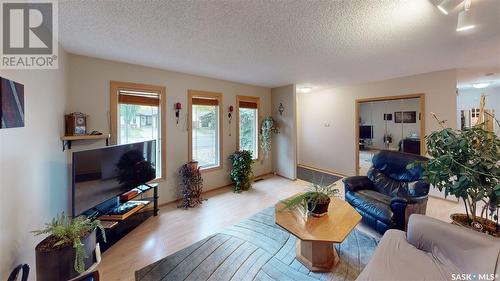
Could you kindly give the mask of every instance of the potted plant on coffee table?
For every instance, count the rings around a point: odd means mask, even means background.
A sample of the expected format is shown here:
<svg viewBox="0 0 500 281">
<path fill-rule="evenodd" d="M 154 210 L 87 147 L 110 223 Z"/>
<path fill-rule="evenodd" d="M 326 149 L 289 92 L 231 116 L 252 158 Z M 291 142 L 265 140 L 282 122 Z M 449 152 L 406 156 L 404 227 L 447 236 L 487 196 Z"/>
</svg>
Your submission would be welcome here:
<svg viewBox="0 0 500 281">
<path fill-rule="evenodd" d="M 233 191 L 237 193 L 250 189 L 252 176 L 253 175 L 252 168 L 253 161 L 251 152 L 243 150 L 244 151 L 237 151 L 228 157 L 232 164 L 232 168 L 230 172 L 230 177 L 233 183 L 234 183 L 234 187 Z"/>
<path fill-rule="evenodd" d="M 444 122 L 439 120 L 434 114 L 434 117 L 443 128 L 439 131 L 435 131 L 426 137 L 428 153 L 433 158 L 426 162 L 411 163 L 408 168 L 412 168 L 419 164 L 423 169 L 423 179 L 445 193 L 445 196 L 452 195 L 462 200 L 465 206 L 465 214 L 451 214 L 451 220 L 456 224 L 495 236 L 499 236 L 498 215 L 500 204 L 500 141 L 495 133 L 484 129 L 482 124 L 460 130 L 443 127 Z"/>
<path fill-rule="evenodd" d="M 283 201 L 285 211 L 287 209 L 298 208 L 303 211 L 311 215 L 316 217 L 320 217 L 328 213 L 328 208 L 331 200 L 330 198 L 338 195 L 339 191 L 336 187 L 336 184 L 324 185 L 323 184 L 311 183 L 311 186 L 309 190 L 294 197 Z"/>
<path fill-rule="evenodd" d="M 38 281 L 68 280 L 77 276 L 89 268 L 93 263 L 93 256 L 96 246 L 96 229 L 100 229 L 101 234 L 106 242 L 104 230 L 99 220 L 92 220 L 83 216 L 72 218 L 62 213 L 54 218 L 51 223 L 47 223 L 45 228 L 32 232 L 36 235 L 49 235 L 37 245 L 35 249 L 36 255 L 36 275 Z"/>
</svg>

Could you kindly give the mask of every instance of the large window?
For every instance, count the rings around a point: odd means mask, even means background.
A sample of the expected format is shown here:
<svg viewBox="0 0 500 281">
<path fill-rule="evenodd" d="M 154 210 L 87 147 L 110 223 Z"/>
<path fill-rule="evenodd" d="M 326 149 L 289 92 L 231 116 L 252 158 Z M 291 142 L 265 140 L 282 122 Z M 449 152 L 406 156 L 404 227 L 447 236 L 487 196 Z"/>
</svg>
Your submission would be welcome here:
<svg viewBox="0 0 500 281">
<path fill-rule="evenodd" d="M 238 150 L 246 150 L 251 152 L 254 160 L 259 158 L 259 109 L 260 101 L 258 97 L 237 96 L 237 114 L 238 146 Z"/>
<path fill-rule="evenodd" d="M 198 165 L 204 170 L 222 167 L 222 141 L 221 137 L 222 133 L 222 117 L 220 111 L 220 107 L 222 103 L 222 94 L 218 93 L 195 91 L 190 90 L 188 93 L 189 106 L 189 158 L 193 161 L 198 161 Z"/>
<path fill-rule="evenodd" d="M 161 122 L 165 119 L 165 87 L 157 86 L 111 81 L 111 97 L 110 108 L 112 144 L 124 144 L 152 140 L 156 140 L 157 150 L 157 176 L 164 178 L 165 172 L 165 136 L 165 122 Z"/>
</svg>

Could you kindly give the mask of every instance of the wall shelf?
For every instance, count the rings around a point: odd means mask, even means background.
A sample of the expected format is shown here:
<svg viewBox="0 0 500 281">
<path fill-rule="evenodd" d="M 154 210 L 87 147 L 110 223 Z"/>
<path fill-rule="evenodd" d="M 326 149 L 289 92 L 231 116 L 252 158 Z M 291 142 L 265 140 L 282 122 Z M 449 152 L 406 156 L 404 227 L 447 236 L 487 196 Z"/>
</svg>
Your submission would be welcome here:
<svg viewBox="0 0 500 281">
<path fill-rule="evenodd" d="M 62 136 L 61 139 L 63 147 L 63 151 L 67 149 L 71 149 L 72 141 L 89 140 L 95 140 L 104 139 L 107 147 L 109 144 L 110 134 L 106 134 L 96 135 L 95 135 L 88 134 L 84 135 Z"/>
</svg>

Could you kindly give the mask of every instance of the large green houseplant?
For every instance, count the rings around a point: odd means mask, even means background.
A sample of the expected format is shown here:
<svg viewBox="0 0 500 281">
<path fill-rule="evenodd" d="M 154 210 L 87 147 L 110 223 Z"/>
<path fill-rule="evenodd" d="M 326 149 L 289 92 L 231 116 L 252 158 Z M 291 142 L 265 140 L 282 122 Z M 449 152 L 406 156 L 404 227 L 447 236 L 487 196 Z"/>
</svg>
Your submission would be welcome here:
<svg viewBox="0 0 500 281">
<path fill-rule="evenodd" d="M 106 241 L 104 229 L 99 220 L 92 220 L 84 216 L 73 218 L 62 213 L 53 218 L 51 222 L 46 224 L 44 228 L 40 230 L 32 231 L 36 235 L 49 235 L 36 246 L 36 262 L 37 280 L 41 281 L 48 280 L 68 280 L 85 271 L 93 262 L 93 255 L 96 245 L 96 230 L 99 228 L 104 241 Z"/>
<path fill-rule="evenodd" d="M 237 151 L 229 156 L 229 160 L 230 160 L 232 164 L 232 168 L 230 172 L 230 177 L 234 185 L 234 192 L 238 193 L 249 189 L 251 185 L 251 179 L 253 174 L 252 169 L 253 160 L 252 157 L 252 152 L 244 150 L 242 151 Z"/>
<path fill-rule="evenodd" d="M 487 233 L 498 237 L 498 212 L 500 205 L 500 140 L 495 133 L 485 130 L 482 124 L 460 130 L 444 127 L 444 122 L 440 120 L 433 114 L 438 123 L 442 126 L 441 130 L 431 133 L 426 139 L 428 154 L 433 158 L 428 161 L 409 164 L 409 169 L 419 164 L 423 169 L 423 179 L 445 193 L 445 197 L 452 194 L 464 202 L 466 214 L 454 214 L 450 217 L 455 223 Z"/>
</svg>

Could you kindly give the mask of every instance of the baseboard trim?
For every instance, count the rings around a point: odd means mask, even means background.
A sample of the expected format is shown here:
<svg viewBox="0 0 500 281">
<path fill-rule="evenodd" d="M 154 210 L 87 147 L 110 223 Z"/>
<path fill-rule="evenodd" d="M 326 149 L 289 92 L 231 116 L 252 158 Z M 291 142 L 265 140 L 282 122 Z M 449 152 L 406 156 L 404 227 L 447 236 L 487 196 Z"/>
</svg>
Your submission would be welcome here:
<svg viewBox="0 0 500 281">
<path fill-rule="evenodd" d="M 226 185 L 213 188 L 214 189 L 207 190 L 202 192 L 202 195 L 204 195 L 210 192 L 214 192 L 218 190 L 230 187 L 234 186 L 233 185 L 232 183 Z M 270 175 L 275 175 L 271 172 L 268 172 L 263 174 L 255 176 L 251 179 L 254 181 L 258 179 L 266 179 L 266 177 Z M 163 207 L 170 204 L 180 202 L 181 200 L 181 198 L 179 198 L 174 200 L 159 204 L 159 208 Z"/>
<path fill-rule="evenodd" d="M 288 177 L 275 172 L 273 174 L 275 175 L 291 181 L 295 181 L 298 179 L 293 179 Z"/>
<path fill-rule="evenodd" d="M 323 169 L 307 165 L 301 164 L 299 164 L 296 166 L 300 167 L 313 170 L 324 173 L 336 176 L 345 177 L 347 177 L 347 175 L 335 171 Z"/>
</svg>

